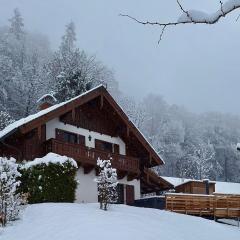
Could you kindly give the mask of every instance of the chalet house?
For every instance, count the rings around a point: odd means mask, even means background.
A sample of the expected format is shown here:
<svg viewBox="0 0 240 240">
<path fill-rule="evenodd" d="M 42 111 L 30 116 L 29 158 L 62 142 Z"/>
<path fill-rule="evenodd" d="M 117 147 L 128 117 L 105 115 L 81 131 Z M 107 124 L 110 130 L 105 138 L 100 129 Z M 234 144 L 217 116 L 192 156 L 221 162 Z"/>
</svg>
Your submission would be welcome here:
<svg viewBox="0 0 240 240">
<path fill-rule="evenodd" d="M 0 156 L 15 157 L 18 161 L 27 160 L 32 160 L 37 157 L 41 157 L 51 152 L 71 157 L 76 160 L 79 166 L 77 177 L 80 183 L 76 193 L 76 202 L 97 202 L 97 183 L 93 181 L 96 175 L 96 162 L 97 158 L 106 159 L 112 158 L 112 165 L 117 169 L 119 185 L 118 189 L 119 195 L 119 203 L 132 204 L 135 199 L 139 199 L 141 194 L 162 191 L 170 188 L 169 183 L 155 174 L 150 168 L 164 163 L 160 157 L 123 111 L 110 94 L 102 85 L 95 88 L 68 101 L 58 104 L 53 105 L 54 101 L 49 94 L 40 99 L 41 106 L 39 112 L 35 114 L 19 120 L 10 125 L 0 132 Z"/>
</svg>

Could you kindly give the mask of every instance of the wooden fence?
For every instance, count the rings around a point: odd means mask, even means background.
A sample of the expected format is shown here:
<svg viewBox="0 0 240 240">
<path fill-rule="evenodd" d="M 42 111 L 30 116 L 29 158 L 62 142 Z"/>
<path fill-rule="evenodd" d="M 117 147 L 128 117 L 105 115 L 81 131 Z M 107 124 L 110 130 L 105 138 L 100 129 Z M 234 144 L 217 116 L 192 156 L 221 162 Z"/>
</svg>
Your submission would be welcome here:
<svg viewBox="0 0 240 240">
<path fill-rule="evenodd" d="M 180 194 L 170 193 L 166 195 L 166 210 L 172 211 L 174 212 L 192 215 L 203 216 L 208 216 L 216 218 L 240 218 L 240 195 L 220 194 L 208 195 Z"/>
</svg>

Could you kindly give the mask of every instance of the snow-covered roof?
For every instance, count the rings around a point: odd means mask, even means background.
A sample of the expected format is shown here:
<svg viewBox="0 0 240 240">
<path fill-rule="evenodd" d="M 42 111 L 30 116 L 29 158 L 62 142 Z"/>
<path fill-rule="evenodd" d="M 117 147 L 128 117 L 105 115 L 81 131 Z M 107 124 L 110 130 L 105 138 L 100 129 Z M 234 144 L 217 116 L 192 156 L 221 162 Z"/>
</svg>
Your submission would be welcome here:
<svg viewBox="0 0 240 240">
<path fill-rule="evenodd" d="M 7 135 L 21 126 L 34 120 L 60 107 L 61 107 L 66 104 L 93 91 L 103 86 L 102 84 L 96 87 L 91 89 L 91 90 L 85 92 L 80 95 L 69 100 L 52 106 L 48 108 L 38 112 L 36 114 L 30 115 L 28 117 L 20 119 L 21 120 L 16 121 L 9 125 L 1 131 L 0 132 L 0 139 Z"/>
<path fill-rule="evenodd" d="M 69 100 L 52 106 L 40 111 L 37 113 L 21 119 L 9 125 L 4 129 L 1 131 L 0 132 L 0 140 L 17 130 L 20 127 L 44 115 L 48 114 L 48 113 L 57 109 L 81 97 L 90 93 L 99 88 L 103 87 L 105 87 L 101 84 L 90 90 L 85 92 L 80 95 Z M 158 158 L 160 159 L 159 164 L 162 163 L 164 164 L 164 162 L 162 159 L 162 158 L 148 141 L 146 138 L 131 120 L 126 116 L 129 122 L 137 131 L 142 138 L 148 145 L 157 157 Z M 119 104 L 116 105 L 120 108 L 121 108 L 122 112 L 126 115 L 124 111 Z"/>
<path fill-rule="evenodd" d="M 226 182 L 216 182 L 215 188 L 215 192 L 218 193 L 223 193 L 236 194 L 240 194 L 240 183 Z"/>
<path fill-rule="evenodd" d="M 226 182 L 214 181 L 214 182 L 210 181 L 210 182 L 214 183 L 215 182 L 215 191 L 217 193 L 234 194 L 240 194 L 240 183 Z M 191 181 L 199 181 L 201 180 L 187 179 L 180 178 L 174 177 L 167 177 L 161 176 L 162 178 L 171 183 L 175 187 L 184 183 Z"/>
<path fill-rule="evenodd" d="M 52 95 L 54 94 L 47 93 L 49 94 L 45 94 L 38 99 L 37 102 L 38 103 L 44 99 L 48 97 L 52 98 L 56 103 L 57 101 L 57 99 Z"/>
<path fill-rule="evenodd" d="M 240 143 L 237 143 L 237 150 L 239 150 L 240 152 Z"/>
</svg>

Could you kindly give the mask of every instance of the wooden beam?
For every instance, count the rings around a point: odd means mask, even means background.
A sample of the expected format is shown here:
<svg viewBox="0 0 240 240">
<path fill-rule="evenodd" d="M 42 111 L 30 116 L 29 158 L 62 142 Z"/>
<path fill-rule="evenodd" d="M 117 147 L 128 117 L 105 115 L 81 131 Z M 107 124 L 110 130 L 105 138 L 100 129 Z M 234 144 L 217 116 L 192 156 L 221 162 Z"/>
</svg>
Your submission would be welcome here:
<svg viewBox="0 0 240 240">
<path fill-rule="evenodd" d="M 95 167 L 92 165 L 86 164 L 82 164 L 82 165 L 84 169 L 84 174 L 89 174 Z"/>
<path fill-rule="evenodd" d="M 123 171 L 121 171 L 117 170 L 117 175 L 118 179 L 123 179 L 127 174 L 127 172 Z"/>
<path fill-rule="evenodd" d="M 104 98 L 102 93 L 101 96 L 100 109 L 102 109 L 103 108 Z"/>
<path fill-rule="evenodd" d="M 128 174 L 127 179 L 127 181 L 131 181 L 138 178 L 138 174 Z"/>
<path fill-rule="evenodd" d="M 76 113 L 75 106 L 72 110 L 72 120 L 75 122 Z"/>
<path fill-rule="evenodd" d="M 41 140 L 41 125 L 39 125 L 37 129 L 38 135 L 38 139 Z"/>
<path fill-rule="evenodd" d="M 127 127 L 127 135 L 128 139 L 130 135 L 130 130 L 128 126 Z"/>
</svg>

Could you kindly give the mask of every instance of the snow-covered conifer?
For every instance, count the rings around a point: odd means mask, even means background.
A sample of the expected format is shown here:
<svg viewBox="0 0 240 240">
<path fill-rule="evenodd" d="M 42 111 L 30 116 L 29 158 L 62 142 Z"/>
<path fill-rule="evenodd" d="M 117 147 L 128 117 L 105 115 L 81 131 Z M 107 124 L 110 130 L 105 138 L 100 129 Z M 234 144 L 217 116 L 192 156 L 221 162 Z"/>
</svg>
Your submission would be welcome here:
<svg viewBox="0 0 240 240">
<path fill-rule="evenodd" d="M 18 8 L 15 8 L 14 11 L 14 15 L 13 17 L 9 19 L 10 23 L 10 27 L 9 29 L 11 33 L 13 33 L 18 40 L 21 38 L 24 32 L 23 27 L 24 29 L 24 24 L 23 19 L 20 12 Z"/>
<path fill-rule="evenodd" d="M 84 51 L 79 49 L 76 45 L 76 36 L 74 23 L 70 21 L 70 23 L 66 25 L 66 30 L 64 35 L 63 35 L 61 44 L 58 50 L 53 55 L 46 67 L 47 74 L 50 78 L 50 81 L 53 87 L 52 91 L 53 90 L 58 101 L 61 102 L 68 100 L 74 97 L 79 95 L 84 92 L 101 83 L 107 84 L 113 92 L 117 92 L 118 87 L 114 79 L 112 71 L 110 70 L 99 61 L 97 61 L 95 56 L 90 56 Z"/>
<path fill-rule="evenodd" d="M 0 111 L 0 131 L 6 127 L 8 125 L 14 121 L 7 111 L 1 110 Z"/>
<path fill-rule="evenodd" d="M 16 160 L 13 158 L 8 159 L 4 157 L 0 157 L 0 210 L 1 220 L 4 227 L 8 221 L 12 221 L 17 219 L 21 210 L 22 198 L 20 193 L 17 193 L 17 189 L 20 184 L 20 182 L 17 178 L 21 176 L 21 175 L 18 170 L 18 165 L 16 164 Z"/>
<path fill-rule="evenodd" d="M 116 169 L 112 168 L 111 163 L 111 159 L 109 160 L 104 160 L 98 159 L 97 161 L 97 165 L 100 171 L 98 176 L 95 180 L 98 184 L 98 193 L 100 205 L 100 209 L 107 210 L 108 205 L 109 203 L 113 203 L 117 201 L 117 192 L 116 188 L 118 183 L 117 180 L 117 174 Z"/>
</svg>

